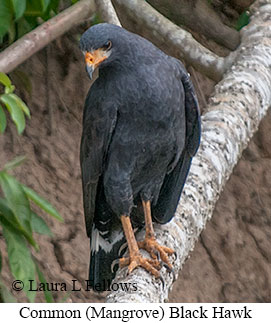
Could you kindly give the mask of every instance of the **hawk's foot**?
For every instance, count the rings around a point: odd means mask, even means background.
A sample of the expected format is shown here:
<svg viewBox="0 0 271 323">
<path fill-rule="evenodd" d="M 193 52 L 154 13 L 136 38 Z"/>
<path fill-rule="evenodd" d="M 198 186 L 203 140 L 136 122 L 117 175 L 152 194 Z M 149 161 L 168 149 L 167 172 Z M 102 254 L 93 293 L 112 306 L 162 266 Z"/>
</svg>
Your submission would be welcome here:
<svg viewBox="0 0 271 323">
<path fill-rule="evenodd" d="M 147 271 L 156 277 L 156 278 L 160 278 L 160 275 L 159 270 L 161 269 L 161 265 L 158 259 L 150 259 L 143 257 L 139 252 L 137 253 L 128 257 L 124 257 L 119 259 L 119 265 L 121 268 L 127 266 L 128 266 L 128 274 L 130 274 L 135 268 L 140 267 L 144 268 Z"/>
<path fill-rule="evenodd" d="M 168 247 L 160 245 L 155 238 L 155 237 L 146 238 L 142 241 L 138 242 L 138 247 L 147 251 L 153 259 L 159 261 L 159 257 L 169 270 L 172 270 L 172 265 L 169 260 L 168 255 L 172 255 L 176 252 L 172 249 Z"/>
</svg>

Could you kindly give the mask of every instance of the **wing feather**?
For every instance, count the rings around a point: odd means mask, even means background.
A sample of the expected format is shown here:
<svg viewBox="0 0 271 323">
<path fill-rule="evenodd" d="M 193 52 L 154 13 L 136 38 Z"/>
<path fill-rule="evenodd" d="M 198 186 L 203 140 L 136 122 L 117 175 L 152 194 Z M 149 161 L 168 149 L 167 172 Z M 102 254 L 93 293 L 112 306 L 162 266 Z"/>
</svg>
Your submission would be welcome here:
<svg viewBox="0 0 271 323">
<path fill-rule="evenodd" d="M 98 183 L 104 168 L 107 153 L 111 140 L 112 134 L 114 130 L 117 118 L 117 108 L 113 107 L 111 104 L 91 97 L 90 93 L 86 100 L 83 119 L 83 132 L 81 141 L 80 156 L 81 171 L 82 175 L 83 195 L 83 200 L 85 220 L 87 235 L 91 237 L 93 218 L 94 220 L 96 198 Z"/>
<path fill-rule="evenodd" d="M 160 223 L 165 223 L 171 220 L 175 213 L 191 164 L 192 158 L 197 152 L 200 142 L 201 129 L 200 112 L 194 88 L 190 79 L 182 64 L 177 60 L 178 67 L 181 74 L 181 80 L 183 85 L 185 96 L 185 113 L 186 123 L 185 121 L 186 131 L 185 146 L 175 167 L 171 172 L 166 175 L 162 186 L 160 192 L 157 204 L 153 208 L 153 216 L 156 221 Z"/>
</svg>

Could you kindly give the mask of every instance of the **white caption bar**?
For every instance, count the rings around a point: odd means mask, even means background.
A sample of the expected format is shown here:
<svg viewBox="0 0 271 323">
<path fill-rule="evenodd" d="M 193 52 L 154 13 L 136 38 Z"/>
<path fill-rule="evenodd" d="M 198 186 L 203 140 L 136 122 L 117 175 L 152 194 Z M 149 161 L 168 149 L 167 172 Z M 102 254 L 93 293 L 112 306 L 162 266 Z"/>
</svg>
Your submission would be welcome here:
<svg viewBox="0 0 271 323">
<path fill-rule="evenodd" d="M 271 323 L 271 304 L 243 303 L 227 303 L 223 304 L 219 303 L 203 303 L 183 304 L 171 303 L 161 304 L 157 303 L 151 304 L 129 304 L 123 303 L 119 304 L 89 303 L 56 303 L 52 304 L 42 303 L 17 303 L 13 304 L 0 304 L 1 321 L 6 322 L 5 318 L 10 322 L 24 322 L 31 321 L 40 322 L 56 320 L 63 322 L 126 322 L 142 322 L 146 320 L 150 322 L 198 322 L 202 320 L 207 322 L 223 320 L 225 322 L 233 320 L 240 322 L 266 322 Z"/>
</svg>

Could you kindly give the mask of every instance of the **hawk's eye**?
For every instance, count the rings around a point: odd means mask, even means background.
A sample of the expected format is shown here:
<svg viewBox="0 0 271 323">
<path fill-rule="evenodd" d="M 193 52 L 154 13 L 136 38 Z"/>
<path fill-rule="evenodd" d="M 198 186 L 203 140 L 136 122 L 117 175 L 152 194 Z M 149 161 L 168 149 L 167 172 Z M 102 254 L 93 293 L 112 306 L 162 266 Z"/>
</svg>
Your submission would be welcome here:
<svg viewBox="0 0 271 323">
<path fill-rule="evenodd" d="M 110 41 L 109 41 L 101 48 L 106 51 L 110 50 L 112 46 L 112 42 Z"/>
</svg>

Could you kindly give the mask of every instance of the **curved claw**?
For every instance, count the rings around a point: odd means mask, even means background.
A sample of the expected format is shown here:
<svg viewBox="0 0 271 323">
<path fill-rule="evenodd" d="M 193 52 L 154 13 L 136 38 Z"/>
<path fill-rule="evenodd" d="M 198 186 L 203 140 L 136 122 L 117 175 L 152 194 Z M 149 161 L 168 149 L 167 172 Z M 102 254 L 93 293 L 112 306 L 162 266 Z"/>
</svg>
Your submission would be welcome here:
<svg viewBox="0 0 271 323">
<path fill-rule="evenodd" d="M 159 278 L 162 284 L 162 288 L 164 291 L 165 286 L 165 282 L 162 276 L 157 277 Z"/>
<path fill-rule="evenodd" d="M 168 272 L 173 274 L 173 281 L 176 281 L 176 277 L 175 270 L 171 267 L 167 265 L 169 264 L 167 264 L 163 262 L 162 261 L 162 266 L 164 266 Z"/>
<path fill-rule="evenodd" d="M 120 258 L 119 261 L 119 267 L 122 268 L 129 265 L 130 263 L 130 258 L 128 257 L 122 257 L 124 258 Z"/>
<path fill-rule="evenodd" d="M 144 269 L 152 274 L 157 278 L 159 278 L 160 274 L 158 270 L 162 269 L 161 268 L 160 262 L 155 259 L 144 258 L 139 252 L 138 254 L 125 258 L 124 257 L 119 259 L 119 266 L 122 267 L 128 266 L 128 269 L 127 274 L 129 275 L 135 268 L 140 267 L 144 268 Z"/>
<path fill-rule="evenodd" d="M 158 261 L 161 262 L 161 258 L 160 254 L 158 250 L 154 250 L 153 252 Z"/>
<path fill-rule="evenodd" d="M 152 238 L 146 238 L 142 241 L 138 242 L 138 247 L 147 251 L 152 257 L 153 258 L 155 258 L 160 262 L 167 264 L 168 268 L 172 269 L 172 266 L 169 260 L 168 255 L 176 254 L 176 252 L 172 249 L 168 247 L 160 245 L 159 244 L 154 237 L 150 237 Z"/>
</svg>

